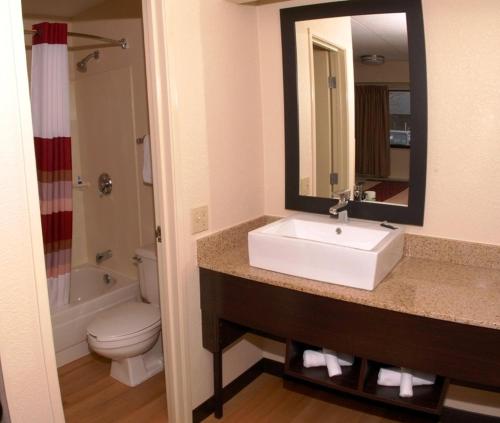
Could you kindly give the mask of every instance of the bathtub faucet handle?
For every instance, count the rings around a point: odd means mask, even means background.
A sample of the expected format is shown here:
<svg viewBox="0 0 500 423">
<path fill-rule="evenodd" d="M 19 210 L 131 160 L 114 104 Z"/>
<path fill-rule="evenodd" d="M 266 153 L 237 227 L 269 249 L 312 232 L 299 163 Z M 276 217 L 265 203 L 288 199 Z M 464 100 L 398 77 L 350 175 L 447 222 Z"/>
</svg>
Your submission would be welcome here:
<svg viewBox="0 0 500 423">
<path fill-rule="evenodd" d="M 140 256 L 136 255 L 135 254 L 132 258 L 132 259 L 136 265 L 137 264 L 142 263 L 142 258 Z"/>
</svg>

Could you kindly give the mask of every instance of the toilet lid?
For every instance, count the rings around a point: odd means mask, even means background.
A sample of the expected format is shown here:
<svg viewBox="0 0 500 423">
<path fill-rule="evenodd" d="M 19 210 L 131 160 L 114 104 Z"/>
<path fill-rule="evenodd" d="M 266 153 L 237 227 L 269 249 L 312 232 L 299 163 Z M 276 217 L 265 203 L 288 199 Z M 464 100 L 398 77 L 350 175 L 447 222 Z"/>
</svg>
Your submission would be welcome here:
<svg viewBox="0 0 500 423">
<path fill-rule="evenodd" d="M 158 307 L 151 304 L 133 302 L 122 304 L 99 313 L 95 319 L 90 323 L 87 329 L 87 333 L 95 337 L 100 341 L 115 340 L 150 328 L 156 326 L 160 326 L 160 311 Z"/>
</svg>

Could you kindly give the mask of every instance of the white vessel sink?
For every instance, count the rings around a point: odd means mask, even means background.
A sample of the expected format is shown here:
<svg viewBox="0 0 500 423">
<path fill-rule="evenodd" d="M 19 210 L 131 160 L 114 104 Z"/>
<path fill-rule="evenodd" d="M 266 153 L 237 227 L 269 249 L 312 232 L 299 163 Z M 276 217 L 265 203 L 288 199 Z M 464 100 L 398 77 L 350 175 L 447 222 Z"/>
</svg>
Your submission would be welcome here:
<svg viewBox="0 0 500 423">
<path fill-rule="evenodd" d="M 369 222 L 351 219 L 348 223 L 340 223 L 328 216 L 307 214 L 297 214 L 249 232 L 248 237 L 250 265 L 256 267 L 315 280 L 368 290 L 373 290 L 377 285 L 391 270 L 403 256 L 404 234 L 402 228 L 392 229 L 383 227 L 377 222 Z"/>
</svg>

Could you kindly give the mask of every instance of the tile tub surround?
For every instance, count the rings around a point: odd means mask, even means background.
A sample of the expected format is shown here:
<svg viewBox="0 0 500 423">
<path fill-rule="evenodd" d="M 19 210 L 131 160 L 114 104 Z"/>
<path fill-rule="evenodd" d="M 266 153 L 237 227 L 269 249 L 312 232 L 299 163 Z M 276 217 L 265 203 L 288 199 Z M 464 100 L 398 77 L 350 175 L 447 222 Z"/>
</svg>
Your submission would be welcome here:
<svg viewBox="0 0 500 423">
<path fill-rule="evenodd" d="M 249 231 L 279 219 L 275 217 L 264 216 L 203 238 L 198 241 L 198 263 L 199 267 L 289 289 L 361 304 L 415 315 L 495 329 L 500 329 L 500 247 L 412 235 L 406 235 L 405 257 L 379 285 L 374 291 L 365 291 L 269 271 L 249 266 L 247 235 Z"/>
</svg>

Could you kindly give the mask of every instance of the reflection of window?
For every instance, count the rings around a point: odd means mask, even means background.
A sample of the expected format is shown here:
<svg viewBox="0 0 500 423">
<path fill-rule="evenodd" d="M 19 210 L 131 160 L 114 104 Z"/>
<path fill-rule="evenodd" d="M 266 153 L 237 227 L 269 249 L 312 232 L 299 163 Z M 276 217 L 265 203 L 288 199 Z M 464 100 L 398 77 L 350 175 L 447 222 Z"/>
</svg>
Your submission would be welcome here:
<svg viewBox="0 0 500 423">
<path fill-rule="evenodd" d="M 411 121 L 410 94 L 410 91 L 394 90 L 390 90 L 389 95 L 390 132 L 390 147 L 397 147 L 406 148 L 410 147 L 411 133 L 410 125 Z"/>
</svg>

